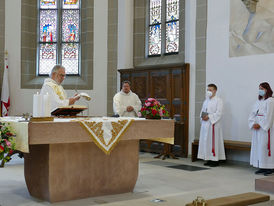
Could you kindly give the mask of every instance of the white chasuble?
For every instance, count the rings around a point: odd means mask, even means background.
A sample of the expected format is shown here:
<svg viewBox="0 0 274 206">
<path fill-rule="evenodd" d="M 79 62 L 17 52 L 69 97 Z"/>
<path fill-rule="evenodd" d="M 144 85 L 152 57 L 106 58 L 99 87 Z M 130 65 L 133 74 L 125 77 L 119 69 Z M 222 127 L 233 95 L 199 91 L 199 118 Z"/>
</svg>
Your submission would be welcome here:
<svg viewBox="0 0 274 206">
<path fill-rule="evenodd" d="M 253 107 L 252 111 L 249 117 L 249 127 L 252 132 L 252 139 L 250 159 L 250 164 L 255 167 L 269 169 L 274 169 L 274 129 L 273 125 L 274 105 L 274 99 L 271 97 L 265 100 L 258 100 Z M 255 123 L 260 124 L 260 129 L 256 130 L 252 128 Z"/>
<path fill-rule="evenodd" d="M 141 109 L 141 102 L 138 96 L 134 93 L 130 91 L 129 93 L 125 93 L 122 91 L 120 91 L 114 96 L 113 101 L 113 109 L 115 114 L 117 114 L 121 117 L 134 117 L 138 116 L 138 113 Z M 134 110 L 130 112 L 127 112 L 127 108 L 128 106 L 132 106 Z"/>
<path fill-rule="evenodd" d="M 198 157 L 199 159 L 216 161 L 220 160 L 224 160 L 226 159 L 225 155 L 224 144 L 222 133 L 222 130 L 220 121 L 222 116 L 223 108 L 223 103 L 222 101 L 219 97 L 215 96 L 210 99 L 211 98 L 208 98 L 204 101 L 201 113 L 204 112 L 208 113 L 209 120 L 205 121 L 201 119 L 201 123 L 200 136 L 199 142 Z"/>
<path fill-rule="evenodd" d="M 69 106 L 69 99 L 67 99 L 67 96 L 65 91 L 62 86 L 58 84 L 53 80 L 50 78 L 45 79 L 45 80 L 41 90 L 41 94 L 44 95 L 49 94 L 49 95 L 51 102 L 51 111 L 54 111 L 56 108 L 64 106 Z"/>
</svg>

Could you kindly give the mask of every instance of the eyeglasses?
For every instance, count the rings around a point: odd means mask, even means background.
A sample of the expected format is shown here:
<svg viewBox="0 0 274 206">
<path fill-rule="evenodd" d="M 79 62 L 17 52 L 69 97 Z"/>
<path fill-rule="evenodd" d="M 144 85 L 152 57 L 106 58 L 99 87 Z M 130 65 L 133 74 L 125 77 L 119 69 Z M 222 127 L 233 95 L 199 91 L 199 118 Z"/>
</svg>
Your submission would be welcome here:
<svg viewBox="0 0 274 206">
<path fill-rule="evenodd" d="M 63 78 L 65 78 L 67 76 L 63 74 L 57 74 Z"/>
</svg>

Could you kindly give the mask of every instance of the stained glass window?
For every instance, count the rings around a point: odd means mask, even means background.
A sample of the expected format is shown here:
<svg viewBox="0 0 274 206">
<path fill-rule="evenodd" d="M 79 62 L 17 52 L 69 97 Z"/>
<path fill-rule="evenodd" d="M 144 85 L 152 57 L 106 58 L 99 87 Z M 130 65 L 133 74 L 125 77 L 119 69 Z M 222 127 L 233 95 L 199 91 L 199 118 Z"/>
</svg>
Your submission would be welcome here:
<svg viewBox="0 0 274 206">
<path fill-rule="evenodd" d="M 55 64 L 62 64 L 66 69 L 66 73 L 70 75 L 79 75 L 79 66 L 80 44 L 80 0 L 38 0 L 40 4 L 39 15 L 39 40 L 38 45 L 39 49 L 38 56 L 39 54 L 38 75 L 44 75 L 49 74 L 51 70 Z"/>
<path fill-rule="evenodd" d="M 56 42 L 57 40 L 57 10 L 41 10 L 40 13 L 40 42 Z"/>
<path fill-rule="evenodd" d="M 178 20 L 179 18 L 179 0 L 166 0 L 166 21 Z"/>
<path fill-rule="evenodd" d="M 49 74 L 49 70 L 50 72 L 51 70 L 56 63 L 57 58 L 56 51 L 56 44 L 40 44 L 40 49 L 39 54 L 40 58 L 39 65 L 39 74 L 46 75 L 44 74 Z"/>
<path fill-rule="evenodd" d="M 161 0 L 150 0 L 150 17 L 149 36 L 149 45 L 148 52 L 149 50 L 149 55 L 160 55 L 161 53 L 161 11 L 162 7 L 161 4 Z"/>
<path fill-rule="evenodd" d="M 148 55 L 151 56 L 160 55 L 163 53 L 167 54 L 178 53 L 179 51 L 179 32 L 180 34 L 179 22 L 180 0 L 150 0 L 149 5 L 149 17 L 148 40 Z M 162 24 L 163 21 L 166 24 Z"/>
<path fill-rule="evenodd" d="M 156 55 L 161 54 L 161 25 L 153 25 L 155 26 L 150 26 L 149 37 L 149 55 Z"/>
<path fill-rule="evenodd" d="M 62 5 L 64 9 L 79 9 L 79 0 L 63 0 L 62 3 L 63 1 L 63 5 Z"/>
<path fill-rule="evenodd" d="M 176 22 L 171 21 L 173 22 L 166 23 L 166 53 L 171 53 L 178 52 L 179 42 L 179 21 L 174 21 Z"/>
<path fill-rule="evenodd" d="M 150 24 L 154 24 L 161 23 L 161 0 L 151 0 L 150 3 Z"/>
<path fill-rule="evenodd" d="M 58 0 L 41 0 L 40 3 L 40 8 L 43 9 L 56 9 L 57 7 L 57 2 L 56 1 Z"/>
<path fill-rule="evenodd" d="M 166 34 L 165 53 L 175 53 L 179 51 L 179 0 L 166 0 Z"/>
<path fill-rule="evenodd" d="M 78 65 L 79 63 L 78 58 L 79 60 L 79 53 L 78 55 L 79 49 L 79 44 L 72 43 L 68 43 L 66 44 L 62 44 L 62 64 L 66 69 L 66 73 L 69 74 L 73 74 L 78 73 Z"/>
<path fill-rule="evenodd" d="M 79 10 L 63 10 L 62 17 L 62 41 L 65 42 L 78 42 L 79 40 Z"/>
</svg>

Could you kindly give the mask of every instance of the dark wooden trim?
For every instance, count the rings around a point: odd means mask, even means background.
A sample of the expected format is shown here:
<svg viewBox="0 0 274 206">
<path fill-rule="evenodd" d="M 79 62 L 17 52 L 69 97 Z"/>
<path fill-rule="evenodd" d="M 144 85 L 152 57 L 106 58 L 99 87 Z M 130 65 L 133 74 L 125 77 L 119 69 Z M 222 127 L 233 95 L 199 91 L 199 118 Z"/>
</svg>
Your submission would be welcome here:
<svg viewBox="0 0 274 206">
<path fill-rule="evenodd" d="M 134 68 L 122 69 L 117 70 L 121 73 L 125 73 L 137 71 L 151 71 L 157 69 L 159 70 L 164 69 L 168 69 L 166 68 L 172 69 L 180 67 L 187 68 L 191 67 L 189 63 L 176 63 L 174 64 L 166 64 L 154 65 L 146 66 L 148 65 L 142 66 L 138 66 Z"/>
</svg>

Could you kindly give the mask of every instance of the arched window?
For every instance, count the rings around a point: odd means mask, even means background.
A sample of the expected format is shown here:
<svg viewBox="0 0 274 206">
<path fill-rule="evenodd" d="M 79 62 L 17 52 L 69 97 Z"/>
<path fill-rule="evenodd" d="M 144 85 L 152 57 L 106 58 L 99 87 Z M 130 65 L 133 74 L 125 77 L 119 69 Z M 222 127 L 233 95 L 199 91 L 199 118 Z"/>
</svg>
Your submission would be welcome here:
<svg viewBox="0 0 274 206">
<path fill-rule="evenodd" d="M 38 0 L 39 4 L 39 18 L 38 20 L 39 24 L 37 58 L 38 60 L 37 75 L 48 75 L 55 64 L 62 64 L 66 69 L 66 74 L 71 75 L 79 75 L 80 61 L 79 62 L 80 50 L 80 21 L 80 0 Z"/>
<path fill-rule="evenodd" d="M 148 41 L 148 56 L 160 56 L 163 54 L 177 54 L 179 51 L 179 10 L 180 12 L 179 0 L 149 0 L 149 18 Z M 164 24 L 161 23 L 164 22 Z"/>
</svg>

